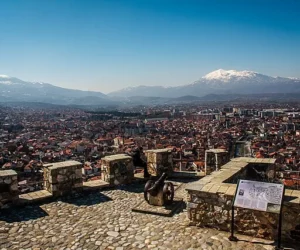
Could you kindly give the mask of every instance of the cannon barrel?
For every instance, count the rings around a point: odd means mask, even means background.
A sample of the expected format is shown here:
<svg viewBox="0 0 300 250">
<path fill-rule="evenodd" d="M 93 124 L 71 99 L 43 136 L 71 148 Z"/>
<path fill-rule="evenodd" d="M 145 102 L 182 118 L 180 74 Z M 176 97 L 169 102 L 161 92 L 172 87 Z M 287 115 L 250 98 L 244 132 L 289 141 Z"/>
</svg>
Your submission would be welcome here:
<svg viewBox="0 0 300 250">
<path fill-rule="evenodd" d="M 155 196 L 159 190 L 159 188 L 163 186 L 164 184 L 165 179 L 167 178 L 167 174 L 164 172 L 159 178 L 153 185 L 152 187 L 148 189 L 148 192 L 153 196 Z"/>
</svg>

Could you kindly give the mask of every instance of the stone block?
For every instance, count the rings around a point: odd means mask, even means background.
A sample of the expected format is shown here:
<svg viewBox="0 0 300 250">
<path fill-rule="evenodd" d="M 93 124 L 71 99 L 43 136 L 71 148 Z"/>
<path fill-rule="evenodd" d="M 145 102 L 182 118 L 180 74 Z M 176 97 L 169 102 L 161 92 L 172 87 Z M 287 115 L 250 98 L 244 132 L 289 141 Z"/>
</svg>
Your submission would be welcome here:
<svg viewBox="0 0 300 250">
<path fill-rule="evenodd" d="M 207 192 L 215 185 L 211 184 L 207 184 L 200 190 L 203 192 Z"/>
<path fill-rule="evenodd" d="M 210 190 L 207 192 L 212 193 L 216 193 L 220 187 L 220 185 L 218 185 L 214 184 Z"/>
<path fill-rule="evenodd" d="M 83 183 L 81 182 L 82 183 L 78 183 L 74 184 L 74 188 L 78 188 L 83 187 Z"/>
<path fill-rule="evenodd" d="M 14 183 L 10 186 L 10 190 L 13 191 L 18 191 L 18 183 Z"/>
<path fill-rule="evenodd" d="M 111 185 L 115 185 L 131 183 L 133 181 L 134 175 L 134 168 L 132 159 L 130 156 L 123 154 L 119 154 L 117 155 L 107 156 L 101 159 L 101 170 L 102 170 L 101 174 L 102 180 L 106 181 L 107 182 Z"/>
<path fill-rule="evenodd" d="M 8 177 L 6 177 L 3 182 L 6 184 L 11 184 L 12 182 L 12 178 Z"/>
<path fill-rule="evenodd" d="M 170 149 L 160 149 L 156 150 L 151 150 L 145 151 L 145 152 L 147 159 L 147 168 L 150 175 L 154 176 L 158 176 L 165 172 L 169 173 L 169 174 L 173 172 L 173 164 L 172 155 Z"/>
<path fill-rule="evenodd" d="M 75 170 L 76 177 L 80 178 L 81 176 L 82 178 L 82 169 L 80 168 Z"/>
<path fill-rule="evenodd" d="M 236 190 L 236 186 L 232 187 L 229 187 L 225 194 L 229 196 L 232 196 L 232 198 L 235 194 Z"/>
<path fill-rule="evenodd" d="M 54 185 L 50 186 L 51 193 L 58 191 L 57 185 L 55 183 Z"/>
<path fill-rule="evenodd" d="M 72 192 L 72 190 L 78 186 L 82 185 L 82 172 L 76 171 L 77 169 L 81 169 L 83 165 L 79 162 L 73 161 L 66 161 L 62 162 L 44 165 L 44 188 L 54 196 L 60 196 Z"/>
<path fill-rule="evenodd" d="M 228 186 L 220 185 L 222 186 L 218 189 L 217 193 L 226 193 L 226 191 L 230 188 Z"/>
<path fill-rule="evenodd" d="M 57 182 L 59 183 L 64 182 L 66 178 L 64 178 L 66 177 L 62 175 L 58 175 L 57 178 Z"/>
<path fill-rule="evenodd" d="M 5 207 L 10 203 L 13 203 L 17 201 L 19 192 L 18 190 L 17 173 L 13 170 L 0 170 L 0 208 Z"/>
</svg>

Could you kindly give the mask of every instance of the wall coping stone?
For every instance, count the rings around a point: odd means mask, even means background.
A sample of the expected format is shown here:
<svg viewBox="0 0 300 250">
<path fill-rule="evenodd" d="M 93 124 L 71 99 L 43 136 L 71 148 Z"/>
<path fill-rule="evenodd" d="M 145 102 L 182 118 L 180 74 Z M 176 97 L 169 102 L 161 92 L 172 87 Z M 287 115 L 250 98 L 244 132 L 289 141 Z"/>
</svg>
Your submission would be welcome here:
<svg viewBox="0 0 300 250">
<path fill-rule="evenodd" d="M 105 161 L 114 161 L 128 159 L 132 159 L 132 157 L 128 155 L 124 154 L 115 154 L 117 155 L 112 155 L 103 157 L 102 160 Z"/>
<path fill-rule="evenodd" d="M 222 153 L 227 153 L 229 152 L 224 149 L 208 149 L 210 150 L 207 150 L 204 152 L 217 154 Z"/>
<path fill-rule="evenodd" d="M 166 148 L 164 149 L 159 149 L 149 150 L 143 151 L 146 153 L 167 153 L 171 152 L 172 149 L 170 148 Z"/>
<path fill-rule="evenodd" d="M 83 164 L 77 161 L 62 161 L 64 162 L 60 162 L 54 163 L 44 164 L 43 167 L 45 167 L 51 170 L 57 169 L 61 168 L 70 167 L 81 165 Z"/>
<path fill-rule="evenodd" d="M 0 177 L 11 176 L 13 176 L 17 175 L 17 172 L 13 170 L 0 170 Z"/>
<path fill-rule="evenodd" d="M 232 162 L 240 162 L 255 163 L 259 163 L 274 164 L 276 161 L 276 159 L 270 158 L 259 158 L 243 157 L 239 157 L 231 159 Z"/>
</svg>

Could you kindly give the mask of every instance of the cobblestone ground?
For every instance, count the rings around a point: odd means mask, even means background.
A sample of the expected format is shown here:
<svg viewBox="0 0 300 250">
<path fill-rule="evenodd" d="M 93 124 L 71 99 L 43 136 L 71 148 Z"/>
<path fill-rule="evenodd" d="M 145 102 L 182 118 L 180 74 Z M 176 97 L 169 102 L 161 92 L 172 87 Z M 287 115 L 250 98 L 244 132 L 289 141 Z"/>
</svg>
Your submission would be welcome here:
<svg viewBox="0 0 300 250">
<path fill-rule="evenodd" d="M 131 212 L 132 208 L 142 201 L 143 197 L 142 192 L 143 184 L 134 184 L 126 187 L 112 190 L 105 190 L 75 197 L 71 197 L 40 205 L 35 205 L 12 209 L 0 215 L 0 249 L 107 249 L 184 249 L 244 249 L 273 249 L 273 246 L 242 241 L 236 242 L 228 242 L 228 234 L 216 230 L 193 227 L 188 226 L 188 221 L 185 210 L 179 212 L 172 217 L 165 217 Z M 184 183 L 178 192 L 183 196 Z"/>
</svg>

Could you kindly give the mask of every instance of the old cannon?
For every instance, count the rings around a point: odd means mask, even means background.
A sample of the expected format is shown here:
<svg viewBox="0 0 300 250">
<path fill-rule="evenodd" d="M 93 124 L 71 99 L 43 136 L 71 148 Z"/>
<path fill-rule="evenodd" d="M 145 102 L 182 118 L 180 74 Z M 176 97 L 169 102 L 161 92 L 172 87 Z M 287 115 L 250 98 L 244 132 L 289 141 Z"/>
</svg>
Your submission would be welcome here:
<svg viewBox="0 0 300 250">
<path fill-rule="evenodd" d="M 145 186 L 144 191 L 144 197 L 147 202 L 151 205 L 161 206 L 166 205 L 168 205 L 172 203 L 174 198 L 174 187 L 173 183 L 165 181 L 168 175 L 164 172 L 154 183 L 154 180 L 148 180 L 148 181 Z"/>
</svg>

